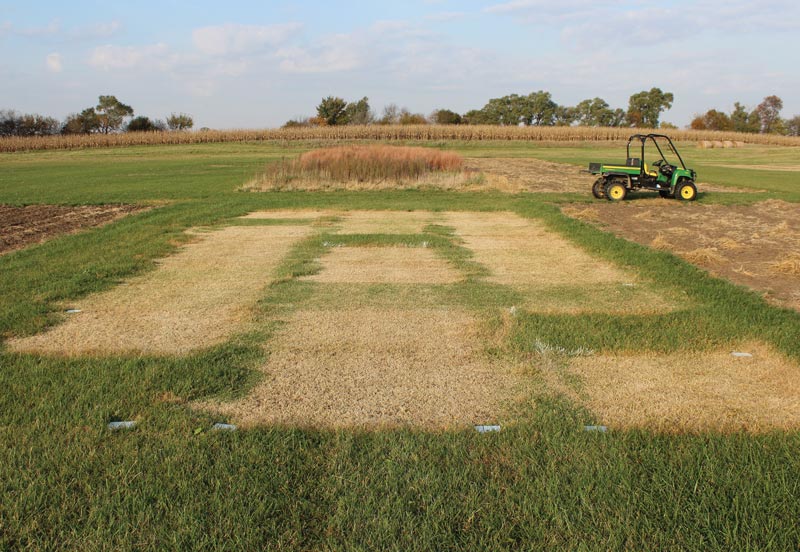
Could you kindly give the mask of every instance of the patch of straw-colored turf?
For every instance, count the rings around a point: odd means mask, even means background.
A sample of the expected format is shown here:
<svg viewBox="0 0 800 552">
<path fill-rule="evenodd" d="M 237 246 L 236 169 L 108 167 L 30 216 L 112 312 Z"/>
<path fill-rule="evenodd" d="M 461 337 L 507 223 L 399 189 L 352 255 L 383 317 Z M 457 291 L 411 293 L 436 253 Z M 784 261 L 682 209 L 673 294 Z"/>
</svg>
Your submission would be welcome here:
<svg viewBox="0 0 800 552">
<path fill-rule="evenodd" d="M 508 285 L 573 285 L 577 282 L 591 284 L 624 283 L 634 282 L 634 278 L 604 261 L 594 258 L 565 239 L 549 231 L 538 221 L 526 219 L 510 212 L 475 213 L 457 212 L 447 212 L 444 218 L 446 224 L 456 229 L 456 234 L 464 240 L 466 247 L 473 251 L 475 260 L 488 268 L 493 273 L 488 279 L 493 282 Z"/>
<path fill-rule="evenodd" d="M 426 226 L 436 221 L 436 214 L 428 211 L 350 211 L 344 215 L 339 233 L 344 234 L 420 234 Z"/>
<path fill-rule="evenodd" d="M 503 403 L 512 397 L 518 378 L 513 367 L 486 358 L 482 350 L 477 324 L 472 316 L 460 309 L 381 309 L 360 308 L 351 310 L 305 310 L 296 312 L 270 345 L 269 361 L 263 368 L 263 379 L 248 396 L 231 403 L 208 402 L 197 405 L 230 417 L 234 423 L 249 426 L 264 424 L 330 428 L 357 427 L 369 429 L 397 426 L 440 428 L 499 422 L 504 412 Z"/>
<path fill-rule="evenodd" d="M 325 283 L 376 283 L 399 284 L 440 284 L 453 283 L 463 279 L 460 274 L 428 248 L 396 247 L 337 247 L 321 258 L 322 269 L 320 273 L 307 277 L 308 280 Z"/>
<path fill-rule="evenodd" d="M 614 428 L 646 428 L 667 432 L 688 432 L 712 430 L 761 432 L 775 429 L 796 430 L 800 427 L 800 368 L 763 344 L 750 344 L 738 350 L 752 353 L 752 358 L 736 358 L 728 351 L 709 353 L 682 352 L 668 355 L 604 356 L 588 356 L 571 360 L 568 371 L 583 380 L 579 394 L 584 397 L 586 405 L 599 416 L 601 423 Z"/>
<path fill-rule="evenodd" d="M 573 165 L 552 162 L 535 159 L 511 158 L 471 158 L 466 161 L 466 168 L 482 172 L 486 175 L 488 187 L 502 192 L 515 193 L 526 191 L 530 192 L 585 193 L 589 191 L 593 182 L 596 177 L 582 172 L 581 168 Z"/>
<path fill-rule="evenodd" d="M 245 219 L 264 219 L 289 220 L 296 219 L 300 220 L 307 219 L 316 219 L 321 217 L 337 215 L 336 211 L 327 210 L 305 209 L 297 209 L 295 210 L 274 210 L 258 211 L 250 213 L 240 218 Z"/>
<path fill-rule="evenodd" d="M 9 346 L 15 350 L 70 355 L 114 353 L 178 354 L 219 343 L 240 329 L 249 318 L 250 309 L 270 280 L 269 276 L 294 243 L 312 231 L 307 227 L 279 226 L 258 226 L 254 227 L 230 227 L 206 234 L 197 234 L 197 241 L 186 246 L 176 255 L 164 259 L 156 270 L 107 291 L 87 297 L 69 306 L 82 310 L 72 315 L 63 323 L 39 335 L 10 341 Z"/>
</svg>

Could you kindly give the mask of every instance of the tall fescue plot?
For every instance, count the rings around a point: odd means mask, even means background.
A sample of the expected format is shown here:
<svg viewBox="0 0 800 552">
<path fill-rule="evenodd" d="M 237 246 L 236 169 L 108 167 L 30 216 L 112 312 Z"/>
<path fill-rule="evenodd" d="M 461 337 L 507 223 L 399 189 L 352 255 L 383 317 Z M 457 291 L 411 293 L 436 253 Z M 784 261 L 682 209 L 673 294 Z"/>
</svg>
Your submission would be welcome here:
<svg viewBox="0 0 800 552">
<path fill-rule="evenodd" d="M 493 141 L 574 142 L 586 141 L 595 142 L 625 140 L 633 133 L 659 132 L 668 134 L 673 140 L 700 142 L 719 143 L 722 148 L 725 142 L 770 145 L 800 146 L 800 137 L 771 134 L 759 134 L 715 131 L 654 129 L 617 127 L 515 126 L 483 125 L 348 125 L 340 126 L 263 129 L 209 130 L 194 132 L 136 132 L 112 134 L 81 134 L 0 138 L 0 152 L 59 149 L 71 149 L 141 145 L 155 145 L 266 141 L 270 140 L 287 141 L 321 140 L 338 141 L 367 140 L 398 141 L 439 141 L 448 140 L 471 141 Z"/>
<path fill-rule="evenodd" d="M 463 184 L 468 175 L 462 175 L 463 158 L 455 153 L 420 147 L 409 147 L 382 145 L 352 145 L 317 149 L 303 154 L 295 159 L 282 161 L 268 166 L 263 174 L 244 188 L 255 190 L 291 190 L 298 189 L 313 190 L 337 188 L 353 189 L 395 187 L 416 187 L 420 185 L 449 188 Z"/>
</svg>

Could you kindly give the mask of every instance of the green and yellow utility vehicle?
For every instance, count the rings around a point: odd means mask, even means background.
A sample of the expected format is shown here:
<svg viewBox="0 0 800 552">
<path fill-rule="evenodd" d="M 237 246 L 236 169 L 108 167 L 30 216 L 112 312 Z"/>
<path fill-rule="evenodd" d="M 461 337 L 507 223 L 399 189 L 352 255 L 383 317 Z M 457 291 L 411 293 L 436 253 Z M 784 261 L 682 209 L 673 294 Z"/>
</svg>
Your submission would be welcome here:
<svg viewBox="0 0 800 552">
<path fill-rule="evenodd" d="M 692 169 L 687 168 L 670 138 L 666 135 L 654 134 L 637 134 L 630 137 L 627 146 L 627 158 L 625 164 L 589 163 L 589 173 L 600 175 L 591 188 L 595 198 L 616 201 L 624 200 L 629 192 L 635 190 L 645 190 L 656 191 L 663 197 L 691 201 L 697 198 L 696 178 L 698 174 Z M 646 160 L 646 155 L 651 159 L 656 158 L 649 166 Z M 632 157 L 632 149 L 637 150 L 639 157 Z"/>
</svg>

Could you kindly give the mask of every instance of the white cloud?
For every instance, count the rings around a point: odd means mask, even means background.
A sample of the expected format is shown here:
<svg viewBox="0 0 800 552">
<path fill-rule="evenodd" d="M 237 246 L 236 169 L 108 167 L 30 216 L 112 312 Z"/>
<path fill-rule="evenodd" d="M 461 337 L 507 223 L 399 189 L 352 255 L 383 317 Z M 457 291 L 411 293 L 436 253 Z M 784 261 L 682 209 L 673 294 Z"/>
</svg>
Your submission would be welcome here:
<svg viewBox="0 0 800 552">
<path fill-rule="evenodd" d="M 265 48 L 278 46 L 284 43 L 294 36 L 303 26 L 299 23 L 290 23 L 261 26 L 255 25 L 244 25 L 228 23 L 224 25 L 204 27 L 196 29 L 192 32 L 193 45 L 201 52 L 208 55 L 253 54 L 262 52 Z"/>
<path fill-rule="evenodd" d="M 52 53 L 46 56 L 46 64 L 47 68 L 50 72 L 57 73 L 62 72 L 63 68 L 62 57 L 60 53 Z"/>
<path fill-rule="evenodd" d="M 101 46 L 94 49 L 89 59 L 89 65 L 96 68 L 105 70 L 122 69 L 128 69 L 136 67 L 153 67 L 164 70 L 172 63 L 172 57 L 166 44 L 158 43 L 159 44 L 137 47 L 131 46 L 127 47 L 108 45 Z"/>
</svg>

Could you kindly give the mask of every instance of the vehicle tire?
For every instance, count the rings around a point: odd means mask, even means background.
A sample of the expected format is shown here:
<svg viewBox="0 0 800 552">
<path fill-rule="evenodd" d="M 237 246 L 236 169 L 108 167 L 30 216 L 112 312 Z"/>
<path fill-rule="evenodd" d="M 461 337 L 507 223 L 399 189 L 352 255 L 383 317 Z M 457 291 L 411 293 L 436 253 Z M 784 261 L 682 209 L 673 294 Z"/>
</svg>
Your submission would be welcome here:
<svg viewBox="0 0 800 552">
<path fill-rule="evenodd" d="M 620 180 L 609 180 L 605 186 L 604 191 L 605 197 L 610 201 L 621 201 L 625 199 L 628 191 L 626 185 Z"/>
<path fill-rule="evenodd" d="M 592 187 L 592 192 L 593 196 L 597 199 L 605 199 L 604 189 L 606 184 L 605 178 L 598 178 L 594 183 Z"/>
<path fill-rule="evenodd" d="M 660 197 L 669 199 L 674 198 L 674 195 L 668 190 L 659 190 L 659 193 Z"/>
<path fill-rule="evenodd" d="M 684 201 L 694 201 L 697 197 L 697 190 L 695 184 L 690 180 L 684 180 L 679 182 L 676 186 L 675 191 L 675 198 Z"/>
</svg>

